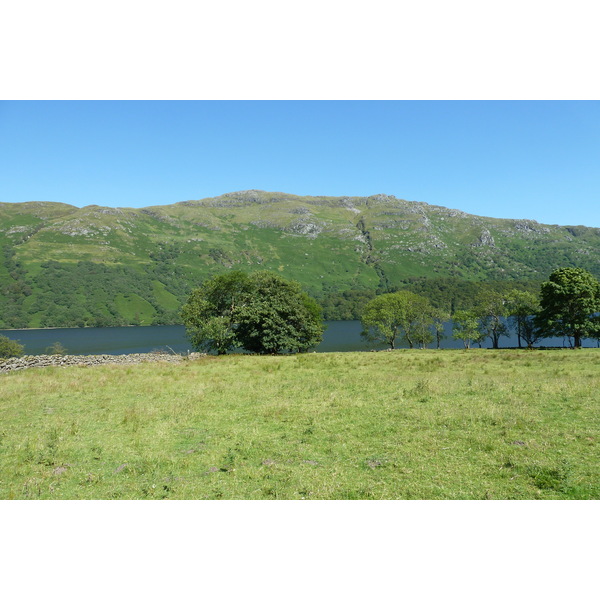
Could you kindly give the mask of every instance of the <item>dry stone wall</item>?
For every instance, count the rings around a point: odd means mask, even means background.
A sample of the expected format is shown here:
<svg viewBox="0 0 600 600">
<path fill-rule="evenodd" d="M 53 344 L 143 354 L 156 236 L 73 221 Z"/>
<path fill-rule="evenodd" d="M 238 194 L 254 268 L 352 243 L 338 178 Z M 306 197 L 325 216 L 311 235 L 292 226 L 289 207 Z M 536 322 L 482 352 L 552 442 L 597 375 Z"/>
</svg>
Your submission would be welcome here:
<svg viewBox="0 0 600 600">
<path fill-rule="evenodd" d="M 151 362 L 166 362 L 177 363 L 186 360 L 199 358 L 207 355 L 200 353 L 192 353 L 183 356 L 175 354 L 159 353 L 141 353 L 139 354 L 113 355 L 30 355 L 17 358 L 0 359 L 0 373 L 8 372 L 30 368 L 56 366 L 66 367 L 71 366 L 93 366 L 109 364 L 135 364 Z"/>
</svg>

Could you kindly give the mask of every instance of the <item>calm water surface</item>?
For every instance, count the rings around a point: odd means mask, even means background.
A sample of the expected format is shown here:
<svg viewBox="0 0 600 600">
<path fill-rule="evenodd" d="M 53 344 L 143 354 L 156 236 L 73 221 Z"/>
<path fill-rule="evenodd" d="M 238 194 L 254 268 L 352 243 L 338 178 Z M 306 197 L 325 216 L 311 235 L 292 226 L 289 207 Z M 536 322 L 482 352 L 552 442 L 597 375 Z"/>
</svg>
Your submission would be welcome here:
<svg viewBox="0 0 600 600">
<path fill-rule="evenodd" d="M 67 350 L 68 354 L 117 354 L 144 353 L 156 350 L 172 350 L 177 353 L 184 353 L 193 349 L 186 337 L 184 326 L 146 326 L 142 327 L 72 328 L 18 330 L 0 331 L 1 334 L 18 341 L 25 346 L 25 354 L 45 354 L 47 348 L 56 342 L 60 342 Z M 360 321 L 329 321 L 321 344 L 316 348 L 316 352 L 367 351 L 373 349 L 385 349 L 385 344 L 373 345 L 366 342 L 360 337 L 361 327 Z M 463 348 L 462 342 L 451 339 L 451 323 L 446 323 L 446 337 L 441 344 L 441 348 Z M 543 345 L 568 347 L 568 341 L 561 338 L 543 339 Z M 500 347 L 517 347 L 516 335 L 500 339 Z M 595 340 L 585 340 L 584 345 L 588 347 L 597 347 Z M 491 347 L 491 343 L 487 340 L 483 347 Z"/>
</svg>

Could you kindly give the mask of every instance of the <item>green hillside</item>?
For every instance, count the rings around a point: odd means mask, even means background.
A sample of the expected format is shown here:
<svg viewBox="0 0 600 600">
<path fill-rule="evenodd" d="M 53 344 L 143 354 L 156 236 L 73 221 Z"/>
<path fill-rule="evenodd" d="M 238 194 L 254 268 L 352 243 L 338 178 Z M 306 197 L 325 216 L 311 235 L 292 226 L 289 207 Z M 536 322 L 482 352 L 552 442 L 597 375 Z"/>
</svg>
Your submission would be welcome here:
<svg viewBox="0 0 600 600">
<path fill-rule="evenodd" d="M 92 206 L 81 208 L 49 202 L 0 203 L 0 328 L 168 323 L 179 322 L 177 310 L 189 291 L 207 277 L 231 269 L 247 270 L 268 269 L 295 280 L 325 305 L 328 317 L 351 318 L 357 303 L 379 291 L 408 287 L 457 304 L 467 301 L 475 285 L 534 287 L 557 267 L 578 266 L 600 276 L 600 229 L 539 224 L 535 221 L 486 218 L 451 209 L 379 195 L 368 197 L 307 197 L 251 190 L 195 201 L 139 209 Z"/>
</svg>

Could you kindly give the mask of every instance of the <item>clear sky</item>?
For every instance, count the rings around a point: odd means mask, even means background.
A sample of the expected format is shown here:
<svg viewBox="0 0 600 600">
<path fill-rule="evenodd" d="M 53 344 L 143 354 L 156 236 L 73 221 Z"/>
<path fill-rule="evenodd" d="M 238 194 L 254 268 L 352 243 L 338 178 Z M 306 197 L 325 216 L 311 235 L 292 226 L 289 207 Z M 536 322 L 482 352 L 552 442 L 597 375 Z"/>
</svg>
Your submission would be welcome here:
<svg viewBox="0 0 600 600">
<path fill-rule="evenodd" d="M 89 205 L 141 207 L 204 198 L 238 190 L 257 189 L 302 195 L 361 196 L 383 193 L 410 200 L 431 203 L 485 216 L 535 219 L 543 223 L 578 224 L 600 227 L 600 102 L 592 101 L 8 101 L 0 102 L 0 202 L 52 201 L 81 206 Z"/>
</svg>

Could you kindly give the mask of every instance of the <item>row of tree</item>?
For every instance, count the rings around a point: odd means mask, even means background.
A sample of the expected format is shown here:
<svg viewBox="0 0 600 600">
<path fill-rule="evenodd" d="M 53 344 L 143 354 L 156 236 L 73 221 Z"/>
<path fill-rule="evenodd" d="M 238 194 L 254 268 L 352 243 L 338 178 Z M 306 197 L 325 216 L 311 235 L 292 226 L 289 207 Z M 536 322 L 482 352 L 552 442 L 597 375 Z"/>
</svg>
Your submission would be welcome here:
<svg viewBox="0 0 600 600">
<path fill-rule="evenodd" d="M 371 341 L 382 341 L 389 345 L 391 349 L 395 348 L 397 339 L 401 336 L 408 344 L 411 349 L 416 345 L 424 348 L 433 341 L 432 329 L 436 331 L 438 346 L 443 334 L 444 322 L 450 317 L 446 313 L 432 306 L 427 298 L 408 291 L 402 290 L 394 293 L 383 294 L 375 298 L 365 306 L 361 319 L 363 327 L 362 336 Z"/>
<path fill-rule="evenodd" d="M 457 311 L 452 315 L 434 305 L 425 297 L 406 290 L 379 295 L 366 303 L 361 315 L 364 337 L 374 341 L 383 341 L 393 349 L 400 337 L 411 347 L 424 348 L 435 341 L 438 348 L 444 335 L 444 323 L 453 318 L 453 338 L 463 340 L 465 349 L 490 337 L 493 348 L 498 348 L 500 338 L 509 334 L 509 325 L 515 328 L 520 348 L 524 342 L 529 348 L 542 338 L 557 336 L 569 337 L 577 349 L 585 337 L 600 337 L 600 282 L 584 269 L 564 268 L 553 272 L 548 281 L 542 284 L 539 296 L 527 291 L 516 289 L 501 293 L 490 289 L 479 292 L 472 309 Z M 213 277 L 191 293 L 181 312 L 190 339 L 195 348 L 224 354 L 236 348 L 262 354 L 308 351 L 321 341 L 324 327 L 321 307 L 301 289 L 300 285 L 267 271 L 261 271 L 248 274 L 238 271 Z"/>
<path fill-rule="evenodd" d="M 432 306 L 444 311 L 452 316 L 457 310 L 470 310 L 476 306 L 477 299 L 481 293 L 491 291 L 506 295 L 513 290 L 528 291 L 535 295 L 539 294 L 541 284 L 543 280 L 501 280 L 471 281 L 458 278 L 446 277 L 427 278 L 423 277 L 410 277 L 395 282 L 384 292 L 389 293 L 406 290 L 427 298 Z M 316 297 L 323 310 L 325 320 L 360 320 L 366 304 L 382 292 L 381 290 L 360 288 L 339 291 L 332 289 Z"/>
<path fill-rule="evenodd" d="M 478 293 L 472 309 L 457 311 L 452 315 L 431 305 L 428 299 L 408 291 L 402 291 L 378 296 L 366 305 L 361 318 L 363 326 L 363 336 L 371 340 L 384 341 L 393 349 L 399 336 L 412 348 L 416 345 L 424 348 L 436 338 L 438 348 L 443 334 L 443 323 L 452 316 L 453 324 L 453 337 L 463 341 L 465 348 L 490 338 L 493 348 L 498 348 L 500 337 L 509 335 L 509 325 L 515 328 L 520 348 L 523 342 L 530 348 L 541 339 L 556 336 L 569 338 L 575 348 L 581 347 L 583 338 L 600 338 L 600 283 L 590 272 L 577 268 L 562 268 L 553 272 L 547 282 L 542 283 L 539 296 L 527 291 L 513 290 L 502 293 L 489 290 Z"/>
</svg>

